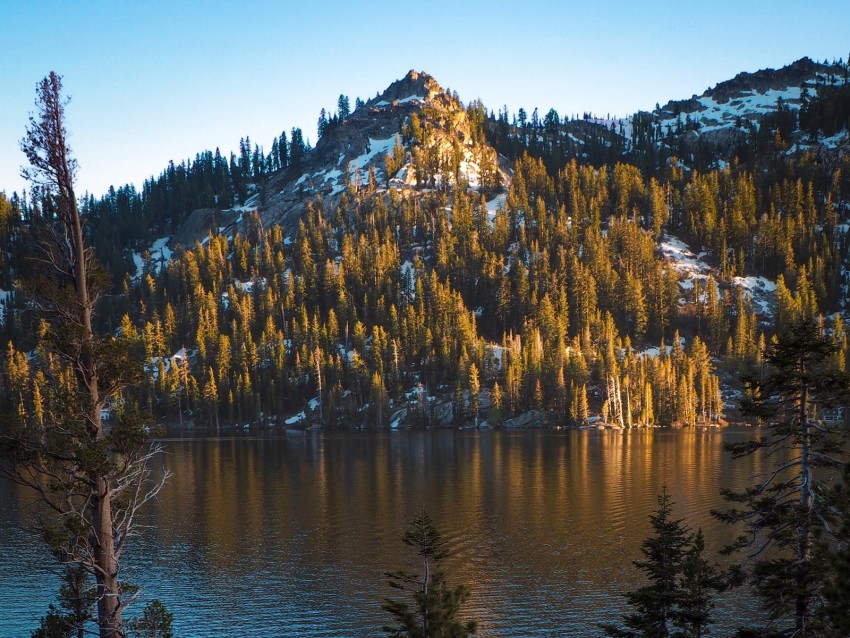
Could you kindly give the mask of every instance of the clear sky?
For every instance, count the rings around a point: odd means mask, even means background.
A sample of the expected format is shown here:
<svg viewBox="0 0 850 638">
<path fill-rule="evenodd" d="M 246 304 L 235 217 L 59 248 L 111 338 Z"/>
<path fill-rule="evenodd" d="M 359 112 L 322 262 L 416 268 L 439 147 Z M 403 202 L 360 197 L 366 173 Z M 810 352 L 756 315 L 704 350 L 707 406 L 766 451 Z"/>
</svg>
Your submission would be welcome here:
<svg viewBox="0 0 850 638">
<path fill-rule="evenodd" d="M 557 110 L 561 115 L 586 112 L 623 116 L 674 99 L 690 97 L 740 72 L 780 67 L 806 55 L 819 60 L 847 57 L 850 48 L 850 4 L 849 0 L 575 1 L 528 2 L 392 1 L 301 1 L 159 2 L 0 0 L 0 188 L 9 194 L 26 186 L 18 174 L 25 159 L 18 146 L 34 103 L 35 84 L 52 69 L 64 76 L 65 92 L 73 98 L 66 115 L 72 148 L 80 166 L 77 191 L 103 194 L 110 185 L 135 184 L 200 151 L 219 147 L 224 155 L 238 148 L 239 137 L 249 136 L 268 151 L 273 138 L 297 125 L 313 143 L 320 108 L 335 109 L 339 93 L 370 98 L 411 69 L 427 71 L 466 102 L 480 97 L 488 108 Z"/>
</svg>

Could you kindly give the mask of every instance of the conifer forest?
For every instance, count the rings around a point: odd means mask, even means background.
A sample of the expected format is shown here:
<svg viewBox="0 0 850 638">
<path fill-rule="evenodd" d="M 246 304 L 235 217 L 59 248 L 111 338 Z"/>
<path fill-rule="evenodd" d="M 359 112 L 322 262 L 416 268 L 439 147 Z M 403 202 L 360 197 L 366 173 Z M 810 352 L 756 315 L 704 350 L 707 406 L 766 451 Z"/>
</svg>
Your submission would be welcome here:
<svg viewBox="0 0 850 638">
<path fill-rule="evenodd" d="M 492 106 L 462 99 L 425 73 L 412 71 L 369 100 L 340 95 L 335 108 L 320 110 L 315 140 L 294 126 L 264 146 L 245 136 L 234 152 L 206 151 L 168 166 L 139 185 L 117 185 L 102 195 L 75 191 L 78 160 L 67 142 L 75 126 L 66 109 L 70 81 L 53 72 L 40 81 L 21 147 L 28 190 L 0 195 L 0 474 L 40 503 L 36 531 L 61 578 L 54 601 L 28 635 L 44 638 L 96 635 L 106 638 L 175 636 L 181 614 L 158 600 L 140 604 L 121 567 L 155 504 L 170 489 L 169 436 L 346 436 L 442 430 L 472 431 L 487 436 L 518 430 L 629 432 L 745 428 L 746 435 L 725 445 L 731 459 L 759 459 L 760 471 L 724 493 L 709 518 L 730 528 L 727 546 L 680 515 L 683 496 L 674 483 L 654 492 L 638 559 L 623 561 L 639 586 L 620 592 L 616 618 L 587 619 L 587 636 L 654 637 L 707 635 L 722 611 L 720 595 L 748 598 L 758 613 L 713 629 L 711 636 L 850 637 L 850 483 L 847 313 L 850 309 L 850 62 L 802 60 L 782 69 L 745 73 L 702 94 L 619 119 Z M 452 561 L 459 537 L 433 513 L 417 506 L 398 540 L 412 570 L 390 563 L 373 585 L 385 636 L 488 636 L 488 619 L 466 612 L 477 588 Z"/>
</svg>

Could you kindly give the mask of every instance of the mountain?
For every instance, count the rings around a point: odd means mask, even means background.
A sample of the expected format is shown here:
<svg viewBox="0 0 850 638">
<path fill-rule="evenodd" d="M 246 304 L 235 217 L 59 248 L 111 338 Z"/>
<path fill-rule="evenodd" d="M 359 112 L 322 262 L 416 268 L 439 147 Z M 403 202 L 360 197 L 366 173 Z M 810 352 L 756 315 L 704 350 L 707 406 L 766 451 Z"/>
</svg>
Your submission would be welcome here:
<svg viewBox="0 0 850 638">
<path fill-rule="evenodd" d="M 300 130 L 268 155 L 245 139 L 238 157 L 204 152 L 193 162 L 173 165 L 139 192 L 127 186 L 84 204 L 90 239 L 113 277 L 114 293 L 104 303 L 105 328 L 134 336 L 148 367 L 148 380 L 129 396 L 164 420 L 291 427 L 388 427 L 488 423 L 528 426 L 546 422 L 585 425 L 598 418 L 616 425 L 716 423 L 733 409 L 742 373 L 758 363 L 761 346 L 797 318 L 822 315 L 847 356 L 850 346 L 841 313 L 850 309 L 850 154 L 847 149 L 850 96 L 847 67 L 803 60 L 781 70 L 743 74 L 693 98 L 621 120 L 563 119 L 556 114 L 489 112 L 477 101 L 465 105 L 425 73 L 412 72 L 351 112 L 342 96 L 337 114 L 321 116 L 321 134 L 315 148 L 304 147 Z M 11 292 L 16 250 L 27 250 L 27 232 L 40 224 L 39 203 L 0 200 L 0 238 L 14 249 L 0 254 L 0 287 Z M 28 312 L 15 293 L 0 291 L 3 338 L 32 351 Z"/>
<path fill-rule="evenodd" d="M 411 71 L 405 77 L 393 83 L 382 93 L 364 104 L 340 121 L 326 127 L 315 148 L 307 154 L 298 176 L 290 170 L 273 176 L 241 210 L 256 206 L 265 224 L 279 224 L 293 230 L 310 200 L 321 197 L 327 207 L 335 205 L 345 191 L 366 186 L 372 173 L 377 183 L 404 193 L 420 188 L 438 186 L 444 178 L 465 180 L 473 189 L 483 185 L 488 190 L 495 190 L 500 179 L 495 153 L 476 132 L 467 112 L 456 96 L 450 96 L 428 73 Z M 423 157 L 419 170 L 413 169 L 412 154 Z M 386 156 L 392 156 L 395 150 L 399 155 L 394 166 L 391 159 L 389 168 Z M 452 160 L 456 165 L 456 171 L 446 170 Z M 493 176 L 482 175 L 488 169 Z"/>
<path fill-rule="evenodd" d="M 240 204 L 218 214 L 208 207 L 197 211 L 175 235 L 183 245 L 190 245 L 217 227 L 238 227 L 249 213 L 257 212 L 265 225 L 279 224 L 292 233 L 312 200 L 320 199 L 332 208 L 345 192 L 367 184 L 371 170 L 378 185 L 406 194 L 441 184 L 442 174 L 465 180 L 474 189 L 481 187 L 490 200 L 508 187 L 511 161 L 526 151 L 536 155 L 535 141 L 520 131 L 535 129 L 542 146 L 553 145 L 553 136 L 561 148 L 556 165 L 572 157 L 595 164 L 622 161 L 644 164 L 647 155 L 656 167 L 673 155 L 685 166 L 702 169 L 725 165 L 746 146 L 754 147 L 759 135 L 777 128 L 784 134 L 788 153 L 808 149 L 847 152 L 847 130 L 837 113 L 825 136 L 805 121 L 818 97 L 848 88 L 847 65 L 822 63 L 803 58 L 787 66 L 738 75 L 688 99 L 675 100 L 653 110 L 618 119 L 601 119 L 588 114 L 579 119 L 520 123 L 501 127 L 526 140 L 513 150 L 499 140 L 500 119 L 475 102 L 466 109 L 455 95 L 449 95 L 430 74 L 412 71 L 344 118 L 327 126 L 314 149 L 308 150 L 299 164 L 273 173 L 252 186 L 254 192 Z M 392 156 L 397 140 L 402 153 L 388 176 L 386 157 Z M 410 131 L 413 117 L 426 136 L 421 140 Z M 770 127 L 760 126 L 769 119 Z"/>
<path fill-rule="evenodd" d="M 751 73 L 744 72 L 707 90 L 700 96 L 694 96 L 688 100 L 671 101 L 651 114 L 663 130 L 673 130 L 690 122 L 698 135 L 721 141 L 727 140 L 730 136 L 739 135 L 749 127 L 757 127 L 766 115 L 772 115 L 783 109 L 798 112 L 807 108 L 811 101 L 827 91 L 846 85 L 850 80 L 846 66 L 840 64 L 818 63 L 806 57 L 777 70 L 766 69 Z M 847 138 L 846 131 L 839 139 L 829 140 L 825 144 L 829 146 L 837 145 Z M 798 141 L 802 136 L 798 129 L 792 141 Z"/>
<path fill-rule="evenodd" d="M 565 121 L 558 127 L 561 136 L 568 140 L 571 155 L 596 163 L 622 160 L 643 162 L 646 155 L 655 163 L 673 154 L 689 166 L 699 165 L 700 169 L 721 165 L 742 154 L 742 147 L 755 145 L 760 133 L 779 127 L 791 152 L 807 149 L 829 150 L 847 146 L 847 88 L 850 78 L 847 65 L 840 63 L 817 63 L 806 57 L 779 69 L 765 69 L 752 73 L 742 72 L 733 78 L 688 99 L 673 100 L 649 112 L 640 112 L 624 118 L 599 118 L 587 113 L 582 118 Z M 827 104 L 825 114 L 816 108 L 820 97 L 820 104 Z"/>
</svg>

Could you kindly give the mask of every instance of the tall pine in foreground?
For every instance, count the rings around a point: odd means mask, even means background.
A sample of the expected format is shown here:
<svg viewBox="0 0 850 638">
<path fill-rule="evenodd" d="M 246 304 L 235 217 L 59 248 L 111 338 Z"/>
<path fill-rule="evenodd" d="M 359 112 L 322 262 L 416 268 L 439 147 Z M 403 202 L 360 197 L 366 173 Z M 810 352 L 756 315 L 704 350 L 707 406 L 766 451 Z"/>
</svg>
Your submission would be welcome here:
<svg viewBox="0 0 850 638">
<path fill-rule="evenodd" d="M 121 390 L 142 378 L 142 364 L 132 356 L 128 338 L 109 331 L 101 334 L 95 329 L 96 310 L 107 280 L 89 247 L 74 188 L 77 165 L 67 143 L 61 77 L 52 72 L 37 85 L 36 112 L 32 114 L 21 146 L 31 165 L 23 171 L 40 197 L 42 215 L 30 220 L 19 287 L 38 320 L 40 338 L 33 362 L 9 346 L 5 370 L 6 397 L 12 401 L 11 412 L 0 416 L 0 475 L 31 489 L 41 508 L 40 531 L 59 562 L 71 568 L 75 590 L 90 592 L 83 580 L 93 581 L 93 595 L 85 594 L 94 606 L 99 638 L 125 638 L 124 610 L 131 598 L 119 575 L 126 542 L 136 528 L 136 516 L 142 506 L 159 491 L 164 482 L 151 481 L 149 461 L 160 449 L 149 443 L 144 419 L 120 403 Z M 81 624 L 88 616 L 87 603 L 72 614 Z M 109 428 L 103 415 L 113 407 L 115 419 Z"/>
<path fill-rule="evenodd" d="M 701 530 L 694 536 L 681 520 L 672 518 L 672 502 L 665 486 L 658 498 L 658 510 L 649 517 L 653 534 L 642 541 L 641 550 L 645 558 L 634 562 L 635 566 L 645 573 L 647 581 L 645 585 L 624 595 L 634 611 L 623 616 L 625 628 L 610 624 L 603 626 L 607 635 L 613 638 L 665 638 L 669 636 L 699 637 L 705 635 L 711 622 L 712 595 L 724 585 L 715 568 L 703 558 L 704 542 Z"/>
<path fill-rule="evenodd" d="M 448 555 L 445 543 L 428 514 L 422 511 L 410 524 L 402 539 L 405 544 L 414 549 L 422 561 L 422 574 L 417 574 L 401 570 L 387 573 L 388 585 L 407 594 L 405 600 L 385 599 L 382 608 L 392 616 L 396 624 L 384 626 L 383 630 L 393 637 L 420 638 L 464 638 L 475 634 L 476 621 L 462 622 L 456 618 L 461 606 L 470 596 L 464 584 L 452 587 L 446 582 L 445 573 L 438 563 Z"/>
<path fill-rule="evenodd" d="M 848 399 L 848 378 L 836 365 L 838 346 L 812 319 L 801 319 L 790 324 L 763 355 L 769 370 L 762 379 L 747 378 L 744 383 L 746 394 L 741 406 L 743 413 L 758 417 L 765 423 L 764 434 L 756 439 L 728 446 L 736 458 L 759 452 L 774 465 L 754 484 L 740 492 L 725 489 L 724 496 L 731 504 L 730 509 L 715 513 L 721 520 L 743 526 L 742 533 L 728 551 L 746 552 L 740 574 L 748 579 L 769 617 L 771 631 L 787 632 L 798 638 L 824 635 L 816 616 L 823 603 L 824 563 L 815 559 L 817 538 L 828 537 L 835 526 L 836 510 L 828 506 L 828 479 L 841 469 L 846 451 L 846 428 L 831 426 L 815 417 L 819 411 Z"/>
</svg>

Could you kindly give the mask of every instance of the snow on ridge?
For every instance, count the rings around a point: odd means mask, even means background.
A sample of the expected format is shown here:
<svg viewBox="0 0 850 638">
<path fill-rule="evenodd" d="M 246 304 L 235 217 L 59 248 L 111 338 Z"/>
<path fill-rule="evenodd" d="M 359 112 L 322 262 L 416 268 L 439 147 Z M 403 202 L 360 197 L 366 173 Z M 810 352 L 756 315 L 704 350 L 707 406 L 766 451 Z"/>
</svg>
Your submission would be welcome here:
<svg viewBox="0 0 850 638">
<path fill-rule="evenodd" d="M 396 105 L 415 103 L 421 103 L 426 101 L 427 97 L 414 94 L 406 97 L 391 101 L 393 102 L 383 99 L 375 103 L 371 106 L 379 108 L 385 108 Z"/>
<path fill-rule="evenodd" d="M 662 128 L 673 128 L 684 123 L 688 117 L 699 125 L 698 132 L 703 133 L 734 127 L 739 119 L 755 122 L 765 115 L 777 111 L 777 101 L 781 98 L 785 107 L 791 110 L 798 110 L 803 102 L 803 88 L 807 90 L 810 99 L 817 97 L 816 78 L 810 78 L 798 86 L 790 86 L 776 89 L 772 88 L 761 91 L 754 89 L 739 92 L 720 101 L 708 93 L 694 99 L 699 105 L 698 109 L 690 113 L 683 112 L 676 115 L 665 114 L 658 121 Z M 844 78 L 837 78 L 832 87 L 844 84 Z"/>
</svg>

